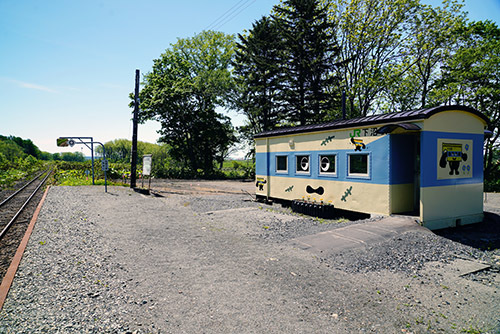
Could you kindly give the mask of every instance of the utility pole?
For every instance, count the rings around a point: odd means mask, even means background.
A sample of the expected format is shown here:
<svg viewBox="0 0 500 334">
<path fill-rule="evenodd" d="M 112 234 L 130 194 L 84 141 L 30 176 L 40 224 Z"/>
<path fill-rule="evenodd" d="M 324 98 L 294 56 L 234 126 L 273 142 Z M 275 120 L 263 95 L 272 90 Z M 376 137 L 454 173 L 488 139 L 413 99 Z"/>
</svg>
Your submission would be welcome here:
<svg viewBox="0 0 500 334">
<path fill-rule="evenodd" d="M 135 92 L 134 101 L 133 124 L 132 148 L 131 155 L 131 177 L 130 188 L 136 188 L 136 180 L 137 158 L 137 142 L 138 122 L 139 100 L 139 87 L 140 73 L 139 69 L 136 69 L 135 78 Z"/>
</svg>

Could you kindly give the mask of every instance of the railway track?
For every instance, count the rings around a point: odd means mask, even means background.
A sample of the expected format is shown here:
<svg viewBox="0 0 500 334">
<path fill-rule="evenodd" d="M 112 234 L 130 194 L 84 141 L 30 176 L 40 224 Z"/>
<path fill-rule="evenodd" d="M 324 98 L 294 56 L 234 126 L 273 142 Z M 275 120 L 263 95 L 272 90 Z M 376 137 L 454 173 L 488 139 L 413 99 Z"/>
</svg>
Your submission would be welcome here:
<svg viewBox="0 0 500 334">
<path fill-rule="evenodd" d="M 43 195 L 41 189 L 53 170 L 47 170 L 40 173 L 28 182 L 7 197 L 0 199 L 0 281 L 3 278 L 8 267 L 26 230 L 37 205 Z"/>
</svg>

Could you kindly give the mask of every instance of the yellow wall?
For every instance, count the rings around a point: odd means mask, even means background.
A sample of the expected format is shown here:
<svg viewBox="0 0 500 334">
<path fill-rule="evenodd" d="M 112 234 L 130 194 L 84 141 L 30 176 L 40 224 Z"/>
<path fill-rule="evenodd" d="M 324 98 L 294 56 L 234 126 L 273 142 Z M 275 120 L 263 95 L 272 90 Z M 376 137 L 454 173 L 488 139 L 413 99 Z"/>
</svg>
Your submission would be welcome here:
<svg viewBox="0 0 500 334">
<path fill-rule="evenodd" d="M 334 130 L 311 133 L 289 135 L 273 137 L 268 138 L 269 142 L 269 149 L 267 151 L 266 138 L 262 139 L 263 138 L 256 139 L 256 153 L 269 152 L 311 151 L 328 149 L 332 147 L 337 150 L 353 149 L 353 144 L 349 141 L 351 134 L 359 134 L 357 133 L 353 133 L 354 129 L 349 129 L 347 130 Z M 379 127 L 369 127 L 359 128 L 361 131 L 359 136 L 354 136 L 357 138 L 363 138 L 365 144 L 367 144 L 381 137 L 382 136 L 371 136 L 370 134 Z M 331 140 L 325 141 L 325 138 L 329 137 L 332 136 Z"/>
<path fill-rule="evenodd" d="M 479 184 L 469 184 L 453 186 L 427 187 L 421 189 L 421 219 L 426 227 L 433 229 L 452 227 L 456 226 L 458 220 L 458 225 L 463 225 L 482 221 L 483 215 L 483 183 Z"/>
<path fill-rule="evenodd" d="M 423 124 L 423 130 L 426 131 L 450 132 L 457 133 L 472 133 L 483 134 L 485 125 L 484 121 L 479 117 L 468 112 L 458 111 L 445 111 L 436 114 L 425 120 Z"/>
<path fill-rule="evenodd" d="M 324 204 L 333 204 L 336 208 L 361 212 L 376 214 L 390 214 L 389 203 L 389 185 L 383 185 L 336 181 L 314 180 L 285 177 L 267 177 L 264 175 L 257 175 L 257 179 L 266 179 L 267 183 L 262 191 L 257 190 L 256 195 L 266 196 L 267 192 L 266 186 L 271 185 L 270 192 L 270 197 L 288 200 L 304 199 L 310 201 L 316 201 L 318 204 L 322 199 Z M 324 195 L 319 195 L 315 193 L 309 195 L 306 191 L 306 186 L 310 186 L 316 189 L 321 186 L 324 188 Z"/>
</svg>

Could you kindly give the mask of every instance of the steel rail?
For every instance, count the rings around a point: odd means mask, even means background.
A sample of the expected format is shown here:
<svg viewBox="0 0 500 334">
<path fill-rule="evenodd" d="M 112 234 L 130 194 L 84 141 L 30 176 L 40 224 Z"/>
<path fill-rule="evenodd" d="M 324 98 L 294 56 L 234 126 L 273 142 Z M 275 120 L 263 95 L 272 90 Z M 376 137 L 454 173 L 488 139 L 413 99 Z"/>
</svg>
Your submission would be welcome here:
<svg viewBox="0 0 500 334">
<path fill-rule="evenodd" d="M 28 186 L 36 180 L 42 175 L 49 170 L 47 168 L 47 170 L 41 173 L 26 184 L 0 203 L 0 207 L 6 203 L 12 198 L 25 188 Z"/>
<path fill-rule="evenodd" d="M 10 227 L 21 213 L 40 188 L 45 182 L 52 172 L 52 170 L 51 169 L 37 187 L 31 194 L 14 216 L 0 233 L 0 239 L 2 239 Z"/>
</svg>

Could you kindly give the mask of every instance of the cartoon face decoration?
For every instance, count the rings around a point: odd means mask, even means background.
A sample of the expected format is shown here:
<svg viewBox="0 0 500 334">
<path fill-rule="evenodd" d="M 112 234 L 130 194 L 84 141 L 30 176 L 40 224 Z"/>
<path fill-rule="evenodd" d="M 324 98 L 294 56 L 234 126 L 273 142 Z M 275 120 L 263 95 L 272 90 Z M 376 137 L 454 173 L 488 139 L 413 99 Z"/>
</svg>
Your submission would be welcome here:
<svg viewBox="0 0 500 334">
<path fill-rule="evenodd" d="M 462 144 L 446 143 L 442 143 L 442 155 L 439 164 L 441 168 L 446 168 L 446 164 L 448 163 L 450 170 L 448 175 L 459 175 L 459 169 L 461 161 L 467 161 L 468 155 L 462 152 Z"/>
<path fill-rule="evenodd" d="M 361 151 L 361 149 L 366 149 L 366 145 L 364 143 L 362 139 L 356 139 L 353 137 L 351 137 L 350 141 L 355 147 L 355 151 Z"/>
<path fill-rule="evenodd" d="M 257 187 L 259 191 L 263 191 L 264 190 L 264 186 L 267 182 L 267 180 L 263 178 L 257 178 L 256 183 L 256 187 Z"/>
<path fill-rule="evenodd" d="M 438 159 L 439 163 L 438 174 L 438 179 L 453 178 L 472 177 L 472 164 L 471 160 L 472 152 L 472 140 L 462 140 L 438 139 Z"/>
<path fill-rule="evenodd" d="M 307 155 L 300 155 L 296 156 L 296 172 L 304 173 L 308 173 L 309 171 L 309 156 Z"/>
</svg>

